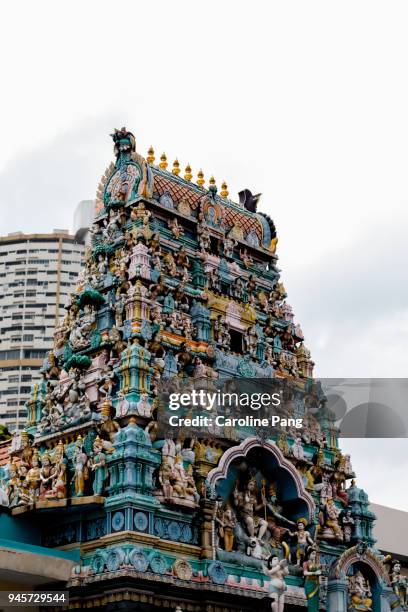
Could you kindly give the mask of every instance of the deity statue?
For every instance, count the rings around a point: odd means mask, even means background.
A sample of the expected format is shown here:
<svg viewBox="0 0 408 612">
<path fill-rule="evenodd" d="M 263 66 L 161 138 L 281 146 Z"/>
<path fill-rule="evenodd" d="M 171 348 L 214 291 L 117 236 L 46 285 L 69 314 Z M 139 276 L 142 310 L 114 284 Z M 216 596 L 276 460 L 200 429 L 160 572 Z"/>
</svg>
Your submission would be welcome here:
<svg viewBox="0 0 408 612">
<path fill-rule="evenodd" d="M 261 517 L 257 516 L 256 512 L 266 507 L 266 499 L 263 493 L 261 497 L 261 502 L 258 502 L 256 483 L 255 479 L 251 478 L 247 484 L 244 491 L 239 491 L 236 485 L 233 494 L 233 498 L 234 504 L 237 509 L 238 515 L 243 522 L 249 536 L 252 537 L 257 537 L 258 540 L 262 540 L 266 532 L 268 525 L 266 519 Z"/>
<path fill-rule="evenodd" d="M 218 510 L 215 520 L 218 527 L 218 540 L 221 538 L 223 541 L 223 549 L 228 552 L 231 552 L 233 549 L 235 536 L 234 535 L 234 531 L 237 524 L 236 516 L 232 507 L 228 504 L 225 508 L 221 507 Z"/>
<path fill-rule="evenodd" d="M 65 499 L 67 495 L 67 460 L 62 456 L 56 464 L 54 470 L 52 482 L 51 490 L 45 494 L 45 499 Z"/>
<path fill-rule="evenodd" d="M 73 348 L 76 349 L 82 348 L 89 345 L 90 339 L 90 335 L 94 327 L 96 316 L 93 308 L 90 304 L 86 304 L 82 315 L 75 321 L 69 336 L 69 340 Z"/>
<path fill-rule="evenodd" d="M 114 373 L 111 365 L 107 364 L 103 369 L 100 380 L 98 382 L 98 401 L 100 401 L 111 398 L 113 394 L 114 381 L 115 373 Z"/>
<path fill-rule="evenodd" d="M 151 417 L 152 407 L 149 401 L 147 393 L 142 393 L 139 400 L 136 404 L 137 411 L 140 416 L 149 417 Z"/>
<path fill-rule="evenodd" d="M 367 581 L 361 572 L 357 571 L 354 575 L 349 577 L 349 584 L 350 606 L 349 608 L 350 612 L 367 612 L 372 610 L 372 605 L 371 590 Z"/>
<path fill-rule="evenodd" d="M 197 226 L 197 234 L 199 246 L 202 252 L 206 252 L 210 251 L 211 245 L 210 233 L 207 226 L 202 223 Z"/>
<path fill-rule="evenodd" d="M 251 255 L 248 252 L 247 248 L 242 249 L 240 251 L 240 258 L 243 262 L 246 268 L 248 268 L 252 266 L 253 264 L 253 259 Z"/>
<path fill-rule="evenodd" d="M 118 394 L 118 401 L 116 407 L 116 417 L 122 417 L 127 415 L 130 409 L 130 402 L 127 400 L 123 391 L 119 391 Z"/>
<path fill-rule="evenodd" d="M 91 469 L 94 474 L 93 485 L 93 489 L 94 495 L 102 495 L 105 487 L 106 480 L 108 476 L 108 473 L 106 465 L 106 455 L 102 452 L 103 448 L 102 440 L 98 436 L 95 440 L 93 446 L 93 454 L 91 459 L 90 464 Z"/>
<path fill-rule="evenodd" d="M 287 566 L 287 559 L 278 560 L 280 559 L 276 556 L 272 556 L 268 559 L 266 567 L 264 566 L 265 573 L 269 576 L 270 580 L 269 587 L 269 596 L 271 599 L 271 612 L 284 612 L 285 596 L 285 592 L 287 589 L 284 577 L 289 574 L 289 570 Z"/>
<path fill-rule="evenodd" d="M 234 249 L 238 243 L 233 237 L 233 229 L 235 228 L 231 228 L 225 235 L 224 241 L 223 242 L 223 246 L 224 256 L 227 258 L 231 258 L 233 254 Z"/>
<path fill-rule="evenodd" d="M 305 459 L 305 455 L 302 444 L 302 441 L 300 437 L 296 437 L 293 447 L 291 449 L 292 454 L 296 459 L 304 461 L 303 460 Z"/>
<path fill-rule="evenodd" d="M 173 495 L 173 488 L 171 483 L 172 479 L 172 475 L 173 469 L 168 456 L 163 456 L 163 459 L 159 469 L 158 480 L 160 486 L 165 500 L 170 500 Z"/>
<path fill-rule="evenodd" d="M 347 509 L 345 513 L 342 516 L 341 521 L 341 525 L 343 530 L 344 538 L 344 542 L 349 543 L 352 537 L 355 521 L 353 517 L 350 509 Z"/>
<path fill-rule="evenodd" d="M 304 585 L 307 603 L 308 612 L 319 612 L 320 604 L 319 598 L 320 586 L 320 577 L 322 573 L 322 567 L 318 562 L 316 549 L 311 549 L 308 560 L 303 563 L 303 574 L 305 578 Z"/>
<path fill-rule="evenodd" d="M 296 560 L 296 564 L 300 567 L 306 558 L 306 552 L 308 546 L 313 546 L 314 542 L 310 534 L 306 529 L 307 521 L 304 517 L 297 520 L 297 530 L 294 532 L 289 532 L 291 536 L 295 538 L 296 540 L 295 550 L 294 551 Z"/>
<path fill-rule="evenodd" d="M 177 219 L 175 218 L 168 221 L 168 226 L 170 229 L 173 235 L 177 240 L 184 234 L 184 230 L 183 229 L 178 223 Z"/>
<path fill-rule="evenodd" d="M 343 532 L 339 524 L 339 516 L 341 512 L 337 507 L 332 497 L 327 500 L 323 510 L 323 526 L 322 537 L 331 539 L 333 538 L 343 542 Z"/>
<path fill-rule="evenodd" d="M 40 480 L 40 499 L 46 499 L 47 494 L 51 491 L 52 487 L 52 482 L 55 472 L 55 468 L 51 463 L 50 457 L 46 451 L 41 457 Z"/>
<path fill-rule="evenodd" d="M 75 496 L 80 497 L 84 496 L 86 482 L 89 478 L 88 463 L 88 458 L 84 450 L 83 445 L 83 438 L 79 435 L 76 442 L 73 456 L 74 470 L 74 474 L 73 479 L 75 487 Z"/>
<path fill-rule="evenodd" d="M 247 330 L 244 336 L 244 343 L 246 352 L 253 358 L 256 358 L 257 348 L 259 341 L 259 333 L 255 325 L 251 325 Z"/>
<path fill-rule="evenodd" d="M 31 461 L 31 467 L 28 471 L 26 477 L 26 481 L 31 492 L 31 496 L 33 500 L 38 499 L 40 491 L 40 484 L 41 480 L 40 475 L 40 469 L 38 451 L 36 450 L 33 455 Z"/>
<path fill-rule="evenodd" d="M 170 251 L 168 252 L 167 252 L 163 258 L 163 260 L 167 274 L 172 277 L 177 276 L 177 272 L 178 274 L 176 263 L 173 255 Z"/>
<path fill-rule="evenodd" d="M 401 575 L 401 563 L 397 560 L 392 563 L 392 569 L 390 575 L 390 579 L 391 585 L 395 593 L 399 599 L 401 606 L 404 606 L 408 604 L 408 582 L 406 578 Z"/>
</svg>

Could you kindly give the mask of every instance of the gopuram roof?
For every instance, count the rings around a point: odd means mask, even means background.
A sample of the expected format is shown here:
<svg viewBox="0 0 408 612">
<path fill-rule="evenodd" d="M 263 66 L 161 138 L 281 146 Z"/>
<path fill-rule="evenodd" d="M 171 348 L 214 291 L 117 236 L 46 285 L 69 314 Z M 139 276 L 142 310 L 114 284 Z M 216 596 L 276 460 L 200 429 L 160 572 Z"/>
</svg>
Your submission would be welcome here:
<svg viewBox="0 0 408 612">
<path fill-rule="evenodd" d="M 51 549 L 77 551 L 80 560 L 69 578 L 70 607 L 133 610 L 135 602 L 153 611 L 162 607 L 211 612 L 253 609 L 254 601 L 266 598 L 295 609 L 319 610 L 321 603 L 333 612 L 378 609 L 387 600 L 398 610 L 395 572 L 374 548 L 373 521 L 366 493 L 356 485 L 350 458 L 339 450 L 337 426 L 318 381 L 313 378 L 313 361 L 286 295 L 276 263 L 277 234 L 272 218 L 258 210 L 259 197 L 245 188 L 234 203 L 224 182 L 219 191 L 212 177 L 206 189 L 202 170 L 193 184 L 190 165 L 182 172 L 176 159 L 170 171 L 164 153 L 156 165 L 152 148 L 145 159 L 137 152 L 134 134 L 123 128 L 112 133 L 115 158 L 104 173 L 97 192 L 90 244 L 75 290 L 66 304 L 66 315 L 55 331 L 54 347 L 43 363 L 41 383 L 33 385 L 26 429 L 11 440 L 8 463 L 0 457 L 0 527 L 22 533 L 21 538 Z M 261 390 L 272 400 L 263 411 L 266 426 L 249 413 L 243 397 L 260 400 Z M 211 394 L 212 407 L 193 404 L 193 391 Z M 186 392 L 190 398 L 185 406 L 180 398 Z M 173 407 L 174 396 L 182 402 Z"/>
</svg>

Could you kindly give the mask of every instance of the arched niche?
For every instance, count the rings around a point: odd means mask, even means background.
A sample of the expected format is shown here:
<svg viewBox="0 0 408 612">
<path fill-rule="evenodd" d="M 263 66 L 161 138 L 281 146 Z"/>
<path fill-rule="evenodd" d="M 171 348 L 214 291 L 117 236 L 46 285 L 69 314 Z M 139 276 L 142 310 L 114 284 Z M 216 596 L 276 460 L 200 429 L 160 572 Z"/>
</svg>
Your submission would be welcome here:
<svg viewBox="0 0 408 612">
<path fill-rule="evenodd" d="M 401 609 L 391 588 L 387 571 L 379 556 L 371 549 L 367 548 L 365 543 L 361 542 L 355 546 L 345 551 L 333 565 L 330 570 L 328 580 L 328 612 L 348 612 L 356 610 L 364 610 L 364 607 L 354 607 L 351 599 L 352 593 L 351 583 L 352 577 L 360 573 L 370 586 L 372 603 L 371 608 L 372 612 L 381 612 L 390 611 L 399 612 Z"/>
<path fill-rule="evenodd" d="M 262 480 L 266 481 L 266 487 L 271 484 L 276 484 L 277 502 L 282 509 L 282 513 L 285 517 L 294 521 L 299 518 L 305 518 L 311 523 L 314 517 L 315 507 L 313 499 L 305 489 L 300 475 L 290 461 L 288 461 L 274 443 L 269 441 L 262 442 L 251 436 L 237 446 L 228 449 L 223 455 L 218 466 L 208 474 L 207 481 L 216 494 L 224 503 L 230 498 L 237 483 L 245 482 L 250 475 L 256 479 L 258 490 L 262 485 Z"/>
</svg>

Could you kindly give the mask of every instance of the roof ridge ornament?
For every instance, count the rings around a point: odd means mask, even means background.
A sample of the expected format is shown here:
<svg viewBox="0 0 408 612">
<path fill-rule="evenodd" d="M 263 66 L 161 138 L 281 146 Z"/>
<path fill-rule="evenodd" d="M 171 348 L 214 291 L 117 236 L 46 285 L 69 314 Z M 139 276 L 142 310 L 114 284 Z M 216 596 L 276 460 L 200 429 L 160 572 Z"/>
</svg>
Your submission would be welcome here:
<svg viewBox="0 0 408 612">
<path fill-rule="evenodd" d="M 122 127 L 120 130 L 115 128 L 111 136 L 114 142 L 114 152 L 117 159 L 118 159 L 124 154 L 128 156 L 136 151 L 136 143 L 135 136 L 131 132 L 126 129 L 126 127 Z"/>
<path fill-rule="evenodd" d="M 262 194 L 261 193 L 254 195 L 252 193 L 249 189 L 244 189 L 238 193 L 239 197 L 240 204 L 244 206 L 246 210 L 255 213 L 257 209 L 258 202 Z"/>
</svg>

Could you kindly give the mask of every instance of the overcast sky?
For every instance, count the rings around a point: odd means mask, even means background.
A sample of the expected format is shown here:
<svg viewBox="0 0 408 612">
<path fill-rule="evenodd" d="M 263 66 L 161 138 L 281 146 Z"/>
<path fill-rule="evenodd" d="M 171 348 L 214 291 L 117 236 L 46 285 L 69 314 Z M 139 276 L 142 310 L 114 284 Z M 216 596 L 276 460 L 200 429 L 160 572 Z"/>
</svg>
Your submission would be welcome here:
<svg viewBox="0 0 408 612">
<path fill-rule="evenodd" d="M 260 208 L 274 217 L 279 235 L 278 254 L 289 299 L 302 326 L 320 376 L 405 377 L 407 372 L 408 320 L 407 294 L 408 148 L 408 6 L 406 2 L 345 1 L 231 2 L 144 2 L 15 2 L 4 8 L 0 28 L 2 72 L 0 171 L 0 233 L 71 228 L 73 211 L 79 200 L 93 198 L 101 175 L 112 158 L 111 128 L 125 125 L 136 134 L 137 148 L 143 155 L 152 143 L 158 156 L 165 150 L 170 161 L 177 156 L 183 166 L 189 161 L 195 174 L 201 166 L 206 176 L 227 181 L 232 198 L 244 187 L 263 193 Z M 398 484 L 408 470 L 407 440 L 377 443 L 377 468 L 373 470 L 372 447 L 349 441 L 360 486 L 365 487 L 373 501 L 408 510 L 408 491 Z"/>
</svg>

